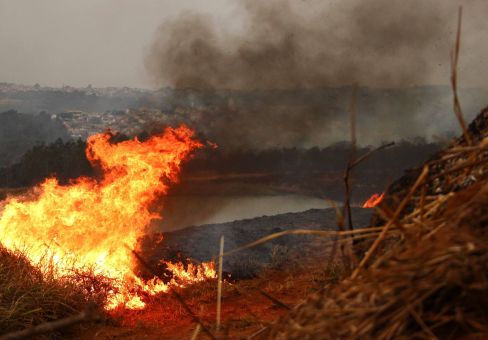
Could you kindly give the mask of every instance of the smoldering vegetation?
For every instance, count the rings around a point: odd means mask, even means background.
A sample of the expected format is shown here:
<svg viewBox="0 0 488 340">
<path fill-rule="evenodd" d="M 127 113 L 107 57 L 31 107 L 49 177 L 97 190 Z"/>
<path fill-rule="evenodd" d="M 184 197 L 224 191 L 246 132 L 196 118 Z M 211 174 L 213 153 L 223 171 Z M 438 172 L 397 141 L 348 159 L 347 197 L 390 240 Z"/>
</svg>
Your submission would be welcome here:
<svg viewBox="0 0 488 340">
<path fill-rule="evenodd" d="M 356 82 L 361 87 L 358 102 L 358 135 L 360 144 L 377 143 L 383 140 L 407 138 L 416 135 L 431 136 L 456 127 L 451 111 L 449 90 L 417 86 L 427 84 L 448 83 L 448 76 L 440 77 L 443 69 L 448 68 L 452 33 L 449 29 L 455 25 L 456 4 L 452 1 L 402 1 L 398 0 L 346 1 L 270 1 L 242 0 L 236 14 L 236 21 L 242 21 L 239 29 L 229 29 L 218 25 L 209 17 L 195 13 L 185 13 L 175 20 L 164 22 L 157 32 L 153 43 L 147 50 L 145 61 L 148 75 L 153 77 L 155 84 L 175 88 L 176 95 L 181 95 L 181 91 L 190 91 L 185 108 L 196 113 L 193 122 L 198 130 L 205 131 L 220 144 L 235 147 L 302 146 L 325 145 L 345 139 L 343 134 L 348 131 L 346 110 L 349 105 L 352 89 L 345 87 Z M 483 104 L 478 98 L 466 110 L 468 119 L 472 118 Z M 471 2 L 471 11 L 488 9 L 486 2 Z M 211 100 L 224 97 L 225 104 L 216 105 Z M 477 93 L 479 99 L 487 94 Z M 174 100 L 168 98 L 163 105 Z"/>
</svg>

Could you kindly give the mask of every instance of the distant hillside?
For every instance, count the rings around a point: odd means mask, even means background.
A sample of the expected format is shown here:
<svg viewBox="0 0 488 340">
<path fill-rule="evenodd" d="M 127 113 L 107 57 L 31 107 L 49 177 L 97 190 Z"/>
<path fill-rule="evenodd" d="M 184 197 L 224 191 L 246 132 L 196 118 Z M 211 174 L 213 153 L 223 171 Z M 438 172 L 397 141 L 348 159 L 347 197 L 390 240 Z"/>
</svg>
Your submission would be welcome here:
<svg viewBox="0 0 488 340">
<path fill-rule="evenodd" d="M 51 143 L 59 138 L 65 140 L 69 140 L 69 135 L 63 124 L 58 119 L 51 119 L 51 115 L 43 114 L 34 115 L 19 113 L 13 110 L 5 112 L 0 113 L 0 166 L 5 166 L 13 163 L 19 160 L 20 156 L 37 144 L 46 143 Z"/>
</svg>

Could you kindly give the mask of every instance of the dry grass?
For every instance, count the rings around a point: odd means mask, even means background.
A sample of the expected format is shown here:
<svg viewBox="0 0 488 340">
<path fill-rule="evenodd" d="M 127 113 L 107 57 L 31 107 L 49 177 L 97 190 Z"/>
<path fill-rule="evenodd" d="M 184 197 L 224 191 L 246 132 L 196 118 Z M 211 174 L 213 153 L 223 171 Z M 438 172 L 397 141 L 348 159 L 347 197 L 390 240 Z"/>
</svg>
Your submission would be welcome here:
<svg viewBox="0 0 488 340">
<path fill-rule="evenodd" d="M 0 335 L 10 332 L 23 329 L 76 314 L 84 310 L 89 304 L 102 305 L 104 301 L 109 283 L 92 275 L 88 272 L 82 273 L 78 272 L 69 277 L 61 279 L 55 279 L 49 272 L 45 272 L 35 267 L 20 253 L 14 253 L 0 246 Z"/>
<path fill-rule="evenodd" d="M 398 202 L 393 206 L 383 206 L 379 211 L 385 223 L 367 239 L 371 239 L 361 263 L 351 276 L 313 295 L 308 302 L 296 308 L 262 337 L 282 339 L 315 339 L 368 338 L 381 339 L 404 338 L 457 338 L 461 336 L 474 337 L 488 334 L 488 207 L 488 108 L 466 130 L 470 137 L 463 136 L 449 148 L 427 163 L 422 173 L 416 180 L 416 185 L 408 188 L 389 202 Z"/>
</svg>

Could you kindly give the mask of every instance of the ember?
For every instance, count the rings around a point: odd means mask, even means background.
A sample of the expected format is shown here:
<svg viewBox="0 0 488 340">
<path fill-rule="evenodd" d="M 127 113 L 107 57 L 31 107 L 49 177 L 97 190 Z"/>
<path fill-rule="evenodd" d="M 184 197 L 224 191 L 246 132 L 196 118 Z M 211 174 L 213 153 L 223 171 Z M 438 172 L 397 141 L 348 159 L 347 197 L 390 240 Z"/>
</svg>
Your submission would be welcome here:
<svg viewBox="0 0 488 340">
<path fill-rule="evenodd" d="M 384 193 L 378 194 L 375 193 L 367 200 L 363 203 L 362 208 L 373 208 L 377 206 L 382 200 L 384 196 Z"/>
<path fill-rule="evenodd" d="M 103 179 L 98 181 L 83 177 L 76 180 L 67 186 L 61 186 L 55 178 L 48 179 L 29 193 L 36 198 L 10 198 L 5 201 L 0 219 L 0 242 L 7 248 L 13 250 L 21 249 L 32 263 L 42 266 L 49 265 L 60 279 L 74 270 L 92 268 L 95 274 L 114 279 L 114 289 L 105 307 L 109 310 L 122 305 L 127 308 L 136 309 L 145 307 L 142 296 L 167 291 L 171 285 L 183 286 L 215 276 L 215 271 L 212 263 L 186 267 L 180 264 L 167 265 L 174 276 L 167 284 L 156 277 L 146 282 L 135 274 L 135 264 L 130 249 L 135 249 L 139 238 L 143 236 L 150 221 L 162 217 L 150 211 L 150 205 L 159 197 L 166 194 L 170 184 L 177 181 L 181 164 L 193 150 L 203 146 L 193 138 L 193 131 L 184 126 L 175 129 L 171 128 L 142 142 L 137 139 L 111 144 L 111 133 L 94 135 L 88 139 L 86 153 L 91 163 L 99 165 L 103 172 Z"/>
</svg>

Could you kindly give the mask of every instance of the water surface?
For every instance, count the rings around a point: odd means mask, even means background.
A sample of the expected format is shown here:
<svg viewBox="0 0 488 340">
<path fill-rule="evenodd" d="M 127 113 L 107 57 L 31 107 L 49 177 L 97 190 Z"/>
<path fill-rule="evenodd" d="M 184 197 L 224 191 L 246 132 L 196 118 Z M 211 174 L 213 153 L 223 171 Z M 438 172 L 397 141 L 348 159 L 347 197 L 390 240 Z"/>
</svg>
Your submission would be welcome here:
<svg viewBox="0 0 488 340">
<path fill-rule="evenodd" d="M 249 196 L 248 195 L 236 196 L 176 196 L 168 198 L 163 212 L 164 220 L 157 225 L 164 231 L 180 229 L 191 225 L 195 225 L 230 222 L 236 220 L 258 217 L 268 215 L 268 216 L 291 212 L 299 212 L 314 208 L 321 209 L 330 207 L 326 200 L 307 196 L 289 194 L 289 195 Z"/>
</svg>

